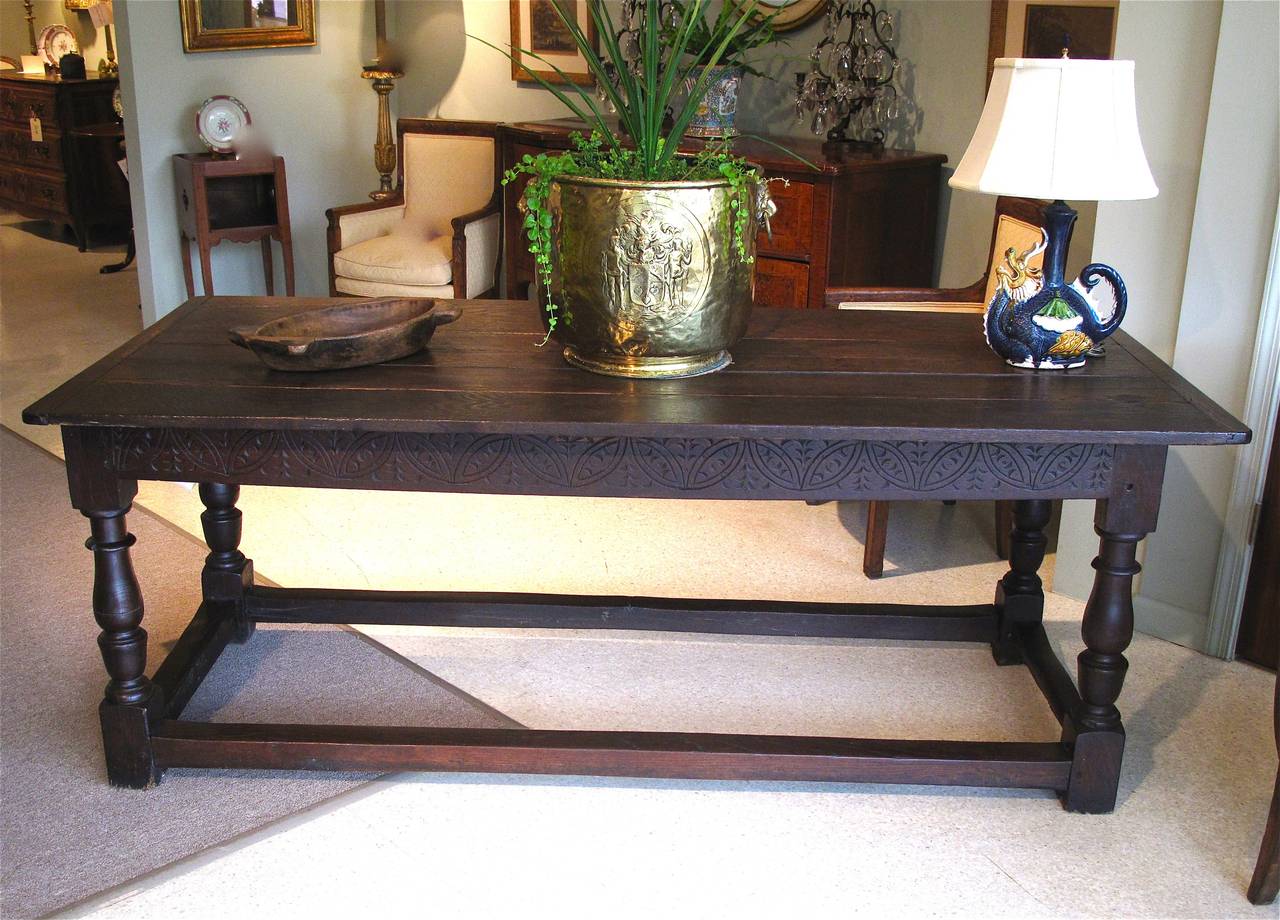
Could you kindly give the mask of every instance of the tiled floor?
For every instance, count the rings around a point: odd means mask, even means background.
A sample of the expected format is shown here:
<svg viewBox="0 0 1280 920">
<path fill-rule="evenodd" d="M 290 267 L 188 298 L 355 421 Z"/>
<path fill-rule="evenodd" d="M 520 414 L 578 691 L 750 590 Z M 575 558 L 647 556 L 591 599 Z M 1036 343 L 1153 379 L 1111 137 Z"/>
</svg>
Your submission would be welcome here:
<svg viewBox="0 0 1280 920">
<path fill-rule="evenodd" d="M 76 909 L 80 916 L 144 918 L 361 914 L 481 917 L 551 913 L 573 916 L 863 915 L 1028 916 L 1275 916 L 1243 900 L 1276 765 L 1270 732 L 1271 676 L 1242 664 L 1226 664 L 1154 639 L 1138 637 L 1122 706 L 1130 731 L 1121 803 L 1114 816 L 1068 816 L 1049 795 L 944 789 L 445 775 L 389 777 L 349 797 L 100 896 Z M 991 557 L 990 507 L 930 503 L 894 508 L 886 579 L 868 583 L 858 571 L 862 506 L 541 499 L 245 489 L 246 549 L 261 573 L 284 584 L 666 594 L 913 602 L 930 596 L 985 603 L 1003 567 Z M 366 628 L 366 635 L 530 727 L 628 727 L 989 737 L 1053 737 L 1053 720 L 1022 669 L 996 669 L 986 651 L 956 645 L 908 651 L 893 643 L 676 636 Z M 10 425 L 26 396 L 64 378 L 103 349 L 101 340 L 32 360 L 44 321 L 33 314 L 39 277 L 9 269 L 57 245 L 4 225 L 2 417 Z M 193 532 L 200 504 L 180 485 L 146 486 L 139 502 Z M 1052 637 L 1068 661 L 1078 652 L 1079 603 L 1050 595 Z M 81 280 L 40 307 L 81 325 L 97 275 L 69 268 Z M 114 335 L 128 335 L 127 311 L 122 311 Z"/>
</svg>

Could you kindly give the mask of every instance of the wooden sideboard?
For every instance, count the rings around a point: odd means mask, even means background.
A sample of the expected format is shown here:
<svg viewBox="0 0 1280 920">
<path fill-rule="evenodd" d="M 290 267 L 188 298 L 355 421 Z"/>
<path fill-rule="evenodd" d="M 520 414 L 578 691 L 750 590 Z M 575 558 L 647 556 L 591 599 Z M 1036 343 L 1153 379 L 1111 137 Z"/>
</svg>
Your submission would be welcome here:
<svg viewBox="0 0 1280 920">
<path fill-rule="evenodd" d="M 89 225 L 99 222 L 129 226 L 129 213 L 105 213 L 97 205 L 99 191 L 88 177 L 77 175 L 70 131 L 116 120 L 111 99 L 119 80 L 94 77 L 78 80 L 0 72 L 0 204 L 28 217 L 70 224 L 82 252 L 87 246 Z"/>
<path fill-rule="evenodd" d="M 772 220 L 772 240 L 762 232 L 757 241 L 756 303 L 794 308 L 821 308 L 827 286 L 930 286 L 933 282 L 937 209 L 944 155 L 903 151 L 832 151 L 814 139 L 772 138 L 819 167 L 816 171 L 800 160 L 756 139 L 738 138 L 733 149 L 759 166 L 767 176 L 789 179 L 789 185 L 774 183 L 770 190 L 779 210 Z M 501 125 L 499 131 L 503 168 L 509 168 L 524 155 L 568 147 L 570 134 L 585 128 L 573 119 Z M 504 253 L 508 297 L 524 297 L 534 276 L 532 260 L 522 240 L 516 204 L 526 178 L 505 188 Z M 688 141 L 681 149 L 698 150 L 699 141 Z"/>
</svg>

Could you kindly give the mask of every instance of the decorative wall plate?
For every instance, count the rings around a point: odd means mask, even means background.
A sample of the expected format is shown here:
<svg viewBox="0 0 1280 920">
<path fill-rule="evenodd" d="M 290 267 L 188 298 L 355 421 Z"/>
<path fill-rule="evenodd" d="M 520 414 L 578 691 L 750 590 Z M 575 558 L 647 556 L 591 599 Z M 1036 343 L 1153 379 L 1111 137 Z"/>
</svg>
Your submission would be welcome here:
<svg viewBox="0 0 1280 920">
<path fill-rule="evenodd" d="M 775 32 L 791 31 L 800 28 L 824 11 L 827 5 L 827 0 L 758 0 L 753 18 L 762 18 L 776 13 L 772 26 Z M 748 6 L 748 0 L 730 0 L 740 10 Z"/>
<path fill-rule="evenodd" d="M 74 34 L 65 24 L 55 24 L 46 27 L 42 30 L 37 40 L 37 53 L 50 66 L 57 67 L 62 56 L 69 53 L 79 53 L 80 49 Z"/>
<path fill-rule="evenodd" d="M 251 123 L 251 117 L 246 107 L 237 98 L 227 95 L 215 95 L 205 100 L 201 105 L 196 115 L 196 132 L 202 143 L 212 152 L 219 154 L 230 154 L 234 152 L 234 144 L 237 139 Z"/>
</svg>

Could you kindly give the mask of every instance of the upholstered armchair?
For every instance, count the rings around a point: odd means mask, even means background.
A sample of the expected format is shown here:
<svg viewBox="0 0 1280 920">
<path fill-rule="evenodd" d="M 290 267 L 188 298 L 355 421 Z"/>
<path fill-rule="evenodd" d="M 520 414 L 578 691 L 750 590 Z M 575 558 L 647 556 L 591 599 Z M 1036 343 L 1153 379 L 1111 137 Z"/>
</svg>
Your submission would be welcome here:
<svg viewBox="0 0 1280 920">
<path fill-rule="evenodd" d="M 476 298 L 496 296 L 501 239 L 501 191 L 495 123 L 450 121 L 419 118 L 398 119 L 398 186 L 391 198 L 327 210 L 330 295 Z"/>
<path fill-rule="evenodd" d="M 898 288 L 833 288 L 826 291 L 825 306 L 841 309 L 983 313 L 999 282 L 996 272 L 1010 247 L 1020 254 L 1036 249 L 1042 238 L 1042 202 L 1027 198 L 1000 197 L 997 201 L 990 253 L 983 276 L 967 287 L 958 289 Z M 869 504 L 863 563 L 864 574 L 872 579 L 882 575 L 887 534 L 889 502 L 872 500 Z M 1007 558 L 1013 519 L 1011 501 L 997 501 L 995 512 L 996 551 L 999 558 Z M 1040 268 L 1043 255 L 1038 254 L 1028 260 L 1029 267 Z"/>
</svg>

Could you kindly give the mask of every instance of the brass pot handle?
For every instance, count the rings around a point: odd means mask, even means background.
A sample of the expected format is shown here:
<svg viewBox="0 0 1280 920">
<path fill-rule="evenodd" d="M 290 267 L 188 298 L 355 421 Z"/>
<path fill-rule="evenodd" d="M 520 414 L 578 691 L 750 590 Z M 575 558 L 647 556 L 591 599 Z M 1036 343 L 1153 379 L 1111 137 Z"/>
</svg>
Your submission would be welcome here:
<svg viewBox="0 0 1280 920">
<path fill-rule="evenodd" d="M 776 181 L 781 181 L 789 185 L 788 179 L 769 178 L 761 181 L 756 185 L 755 200 L 755 215 L 758 223 L 763 224 L 768 239 L 772 242 L 771 218 L 776 214 L 778 209 L 776 204 L 769 192 L 769 183 Z"/>
</svg>

